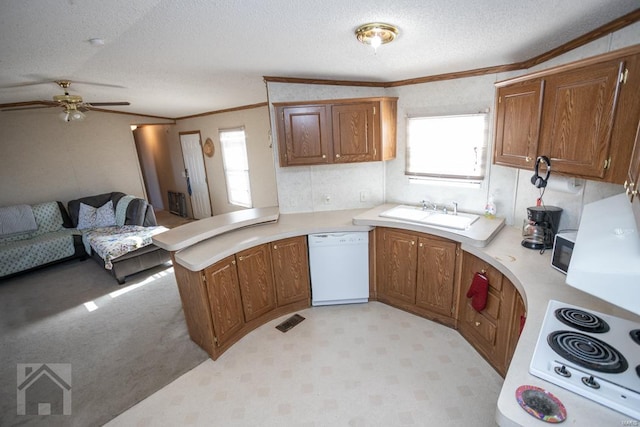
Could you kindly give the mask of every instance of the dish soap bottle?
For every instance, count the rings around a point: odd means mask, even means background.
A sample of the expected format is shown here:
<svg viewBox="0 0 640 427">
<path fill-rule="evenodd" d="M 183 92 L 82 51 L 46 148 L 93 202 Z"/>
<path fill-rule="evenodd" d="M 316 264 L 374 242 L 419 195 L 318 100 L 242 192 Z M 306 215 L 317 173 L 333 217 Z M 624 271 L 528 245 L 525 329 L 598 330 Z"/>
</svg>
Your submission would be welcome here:
<svg viewBox="0 0 640 427">
<path fill-rule="evenodd" d="M 496 207 L 492 197 L 489 197 L 489 198 L 485 206 L 484 212 L 484 216 L 489 219 L 494 219 L 496 215 Z"/>
</svg>

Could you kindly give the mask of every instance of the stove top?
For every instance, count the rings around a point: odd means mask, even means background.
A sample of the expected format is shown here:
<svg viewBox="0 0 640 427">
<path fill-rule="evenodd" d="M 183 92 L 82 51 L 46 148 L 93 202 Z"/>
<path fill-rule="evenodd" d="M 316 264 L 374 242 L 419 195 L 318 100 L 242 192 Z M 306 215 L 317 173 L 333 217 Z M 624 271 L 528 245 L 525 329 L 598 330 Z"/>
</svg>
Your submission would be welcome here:
<svg viewBox="0 0 640 427">
<path fill-rule="evenodd" d="M 529 370 L 531 374 L 634 418 L 640 420 L 640 324 L 623 319 L 557 301 L 550 300 L 536 345 Z"/>
</svg>

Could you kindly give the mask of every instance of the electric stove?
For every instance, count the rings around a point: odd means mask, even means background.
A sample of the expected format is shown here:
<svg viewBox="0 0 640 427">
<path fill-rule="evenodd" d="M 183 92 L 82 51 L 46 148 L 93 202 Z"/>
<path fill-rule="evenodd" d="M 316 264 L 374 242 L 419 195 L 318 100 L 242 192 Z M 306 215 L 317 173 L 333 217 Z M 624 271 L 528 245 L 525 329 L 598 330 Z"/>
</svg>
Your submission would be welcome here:
<svg viewBox="0 0 640 427">
<path fill-rule="evenodd" d="M 634 418 L 640 421 L 640 323 L 635 322 L 553 300 L 550 300 L 529 369 L 531 374 Z"/>
</svg>

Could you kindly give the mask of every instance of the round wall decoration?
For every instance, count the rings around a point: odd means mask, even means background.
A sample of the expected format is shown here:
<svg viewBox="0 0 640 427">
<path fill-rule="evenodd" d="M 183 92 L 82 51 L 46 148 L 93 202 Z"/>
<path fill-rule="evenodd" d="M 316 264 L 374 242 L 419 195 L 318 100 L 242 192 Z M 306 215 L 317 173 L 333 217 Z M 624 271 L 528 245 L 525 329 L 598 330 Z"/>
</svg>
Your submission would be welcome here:
<svg viewBox="0 0 640 427">
<path fill-rule="evenodd" d="M 209 138 L 207 138 L 203 146 L 203 151 L 206 156 L 211 157 L 214 155 L 214 146 L 213 141 Z"/>
</svg>

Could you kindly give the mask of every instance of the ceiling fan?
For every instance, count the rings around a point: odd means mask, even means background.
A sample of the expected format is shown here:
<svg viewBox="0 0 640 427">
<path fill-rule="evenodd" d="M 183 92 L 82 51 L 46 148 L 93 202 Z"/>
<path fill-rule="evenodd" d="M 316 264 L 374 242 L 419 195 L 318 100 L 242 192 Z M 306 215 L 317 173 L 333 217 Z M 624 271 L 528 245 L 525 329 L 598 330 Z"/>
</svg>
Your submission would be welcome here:
<svg viewBox="0 0 640 427">
<path fill-rule="evenodd" d="M 68 122 L 82 120 L 85 118 L 84 112 L 91 110 L 100 110 L 95 107 L 118 106 L 127 106 L 131 104 L 125 101 L 113 102 L 85 102 L 81 96 L 70 94 L 68 90 L 72 82 L 69 80 L 56 80 L 55 83 L 64 91 L 64 95 L 55 95 L 52 101 L 32 101 L 7 104 L 0 104 L 1 111 L 12 111 L 42 108 L 57 107 L 62 107 L 63 111 L 60 116 L 62 120 Z"/>
</svg>

